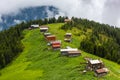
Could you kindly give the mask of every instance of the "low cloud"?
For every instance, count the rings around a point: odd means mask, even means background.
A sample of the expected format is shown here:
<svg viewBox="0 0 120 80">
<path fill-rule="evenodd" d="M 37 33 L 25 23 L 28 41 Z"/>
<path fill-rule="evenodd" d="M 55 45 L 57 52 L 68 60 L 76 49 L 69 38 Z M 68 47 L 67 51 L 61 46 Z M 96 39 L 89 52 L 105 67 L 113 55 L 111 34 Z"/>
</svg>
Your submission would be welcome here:
<svg viewBox="0 0 120 80">
<path fill-rule="evenodd" d="M 0 25 L 0 31 L 2 31 L 2 27 Z"/>
<path fill-rule="evenodd" d="M 19 24 L 23 21 L 20 20 L 14 20 L 14 23 Z"/>
<path fill-rule="evenodd" d="M 3 14 L 15 13 L 19 12 L 19 9 L 21 9 L 29 7 L 43 6 L 46 5 L 53 6 L 57 7 L 60 11 L 60 14 L 58 15 L 65 15 L 70 17 L 74 16 L 77 17 L 88 18 L 88 19 L 97 21 L 102 23 L 106 23 L 111 25 L 115 25 L 119 27 L 120 27 L 120 0 L 1 0 L 0 3 L 0 12 L 1 16 Z M 48 10 L 49 15 L 48 13 L 48 15 L 53 16 L 51 11 L 50 13 Z"/>
<path fill-rule="evenodd" d="M 0 16 L 0 23 L 4 22 L 3 21 L 1 17 L 1 14 Z"/>
</svg>

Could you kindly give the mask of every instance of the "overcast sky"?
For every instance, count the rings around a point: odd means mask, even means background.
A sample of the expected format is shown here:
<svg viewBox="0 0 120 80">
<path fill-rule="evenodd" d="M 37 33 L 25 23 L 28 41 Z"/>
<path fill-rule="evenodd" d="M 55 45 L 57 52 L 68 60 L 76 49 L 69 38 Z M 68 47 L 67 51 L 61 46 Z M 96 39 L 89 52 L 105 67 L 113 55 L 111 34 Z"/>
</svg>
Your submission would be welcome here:
<svg viewBox="0 0 120 80">
<path fill-rule="evenodd" d="M 39 6 L 47 5 L 51 5 L 56 7 L 60 9 L 60 15 L 66 15 L 70 17 L 73 16 L 77 17 L 88 18 L 88 19 L 97 21 L 103 23 L 105 23 L 118 26 L 119 28 L 120 26 L 120 0 L 0 0 L 0 18 L 2 14 L 8 14 L 13 12 L 15 13 L 19 12 L 19 9 L 30 7 Z M 0 20 L 1 22 L 1 18 Z"/>
</svg>

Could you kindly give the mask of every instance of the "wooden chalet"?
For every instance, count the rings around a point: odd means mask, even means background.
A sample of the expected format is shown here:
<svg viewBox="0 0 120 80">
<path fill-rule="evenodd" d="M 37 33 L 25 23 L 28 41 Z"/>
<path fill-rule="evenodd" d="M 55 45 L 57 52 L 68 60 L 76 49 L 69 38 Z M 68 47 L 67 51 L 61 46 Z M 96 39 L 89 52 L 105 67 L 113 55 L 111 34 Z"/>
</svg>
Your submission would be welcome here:
<svg viewBox="0 0 120 80">
<path fill-rule="evenodd" d="M 30 26 L 29 29 L 29 30 L 39 28 L 39 25 L 38 24 L 34 24 Z"/>
<path fill-rule="evenodd" d="M 45 38 L 46 37 L 51 35 L 51 33 L 44 33 Z"/>
<path fill-rule="evenodd" d="M 72 33 L 67 33 L 66 32 L 64 41 L 67 42 L 71 42 L 72 40 Z"/>
<path fill-rule="evenodd" d="M 71 39 L 65 38 L 64 41 L 67 42 L 71 42 L 73 40 Z"/>
<path fill-rule="evenodd" d="M 71 19 L 65 19 L 64 22 L 66 23 L 71 22 Z"/>
<path fill-rule="evenodd" d="M 68 51 L 67 53 L 69 54 L 66 56 L 72 57 L 81 55 L 81 52 L 79 51 Z"/>
<path fill-rule="evenodd" d="M 103 68 L 95 70 L 95 76 L 100 77 L 105 75 L 110 71 L 106 68 Z"/>
<path fill-rule="evenodd" d="M 87 61 L 87 65 L 86 68 L 89 70 L 93 70 L 95 75 L 95 76 L 100 77 L 105 75 L 109 72 L 107 68 L 106 69 L 102 61 L 97 59 L 95 60 L 90 59 L 92 58 L 85 57 L 87 58 L 83 58 Z"/>
<path fill-rule="evenodd" d="M 95 70 L 100 69 L 104 67 L 104 65 L 102 61 L 97 59 L 98 60 L 88 60 L 88 63 L 87 68 L 91 70 Z"/>
<path fill-rule="evenodd" d="M 65 38 L 71 38 L 72 37 L 72 33 L 66 33 L 65 36 Z"/>
<path fill-rule="evenodd" d="M 72 49 L 61 49 L 60 51 L 62 56 L 63 55 L 68 55 L 68 51 L 78 51 L 78 49 L 76 48 Z"/>
<path fill-rule="evenodd" d="M 81 53 L 77 48 L 74 48 L 70 49 L 62 49 L 60 50 L 61 54 L 61 55 L 66 56 L 72 57 L 81 55 Z"/>
<path fill-rule="evenodd" d="M 40 26 L 40 32 L 47 32 L 49 28 L 48 26 Z"/>
<path fill-rule="evenodd" d="M 61 48 L 61 41 L 59 40 L 57 41 L 53 41 L 52 40 L 51 45 L 54 50 L 56 50 Z"/>
<path fill-rule="evenodd" d="M 54 35 L 48 35 L 50 36 L 46 36 L 46 40 L 49 42 L 54 41 L 56 40 L 56 36 Z"/>
</svg>

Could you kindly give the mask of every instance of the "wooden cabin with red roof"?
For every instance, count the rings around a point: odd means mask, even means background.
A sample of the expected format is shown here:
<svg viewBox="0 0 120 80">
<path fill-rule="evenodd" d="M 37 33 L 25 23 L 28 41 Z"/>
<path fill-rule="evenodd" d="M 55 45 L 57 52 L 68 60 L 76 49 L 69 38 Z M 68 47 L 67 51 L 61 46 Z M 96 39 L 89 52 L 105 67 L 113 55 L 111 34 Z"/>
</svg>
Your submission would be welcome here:
<svg viewBox="0 0 120 80">
<path fill-rule="evenodd" d="M 54 35 L 48 35 L 50 36 L 46 36 L 46 40 L 49 42 L 54 41 L 56 40 L 56 36 Z"/>
<path fill-rule="evenodd" d="M 54 50 L 62 48 L 61 47 L 61 41 L 59 40 L 57 41 L 53 41 L 52 40 L 51 45 Z"/>
</svg>

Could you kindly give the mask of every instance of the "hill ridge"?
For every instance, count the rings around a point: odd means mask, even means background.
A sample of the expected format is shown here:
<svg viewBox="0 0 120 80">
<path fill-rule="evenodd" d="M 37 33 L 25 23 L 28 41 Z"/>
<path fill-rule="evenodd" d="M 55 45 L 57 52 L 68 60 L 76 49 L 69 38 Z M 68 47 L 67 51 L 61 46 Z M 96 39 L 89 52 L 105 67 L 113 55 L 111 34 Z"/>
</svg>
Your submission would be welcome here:
<svg viewBox="0 0 120 80">
<path fill-rule="evenodd" d="M 24 39 L 22 41 L 25 46 L 24 52 L 14 61 L 8 66 L 4 68 L 4 69 L 0 71 L 1 74 L 0 79 L 3 80 L 11 79 L 12 80 L 62 80 L 60 79 L 65 80 L 80 80 L 78 79 L 87 80 L 93 80 L 91 79 L 97 80 L 97 78 L 93 76 L 93 73 L 88 71 L 86 75 L 81 74 L 79 70 L 83 70 L 85 65 L 80 65 L 80 62 L 84 62 L 83 56 L 89 56 L 93 58 L 100 58 L 93 55 L 83 52 L 82 51 L 82 56 L 73 58 L 63 57 L 60 56 L 60 52 L 58 51 L 51 51 L 53 50 L 48 51 L 46 50 L 47 46 L 43 35 L 41 34 L 40 33 L 39 29 L 35 29 L 33 30 L 24 30 L 23 34 L 25 35 Z M 78 41 L 81 40 L 82 37 L 76 37 L 74 34 L 73 38 L 73 42 L 69 44 L 70 43 L 65 43 L 63 38 L 65 31 L 60 29 L 59 27 L 60 27 L 64 24 L 62 23 L 56 23 L 54 24 L 48 24 L 49 27 L 50 25 L 50 32 L 53 34 L 57 35 L 57 39 L 61 39 L 63 41 L 62 45 L 63 43 L 62 47 L 69 45 L 72 47 L 79 47 Z M 113 72 L 111 72 L 107 75 L 99 79 L 104 80 L 104 79 L 108 80 L 112 79 L 113 80 L 119 80 L 119 73 L 120 67 L 119 65 L 115 63 L 101 58 L 104 61 L 105 65 Z M 66 31 L 69 32 L 74 33 L 74 30 L 70 30 Z M 74 67 L 78 66 L 81 68 L 76 68 Z M 40 44 L 41 43 L 43 44 Z"/>
</svg>

